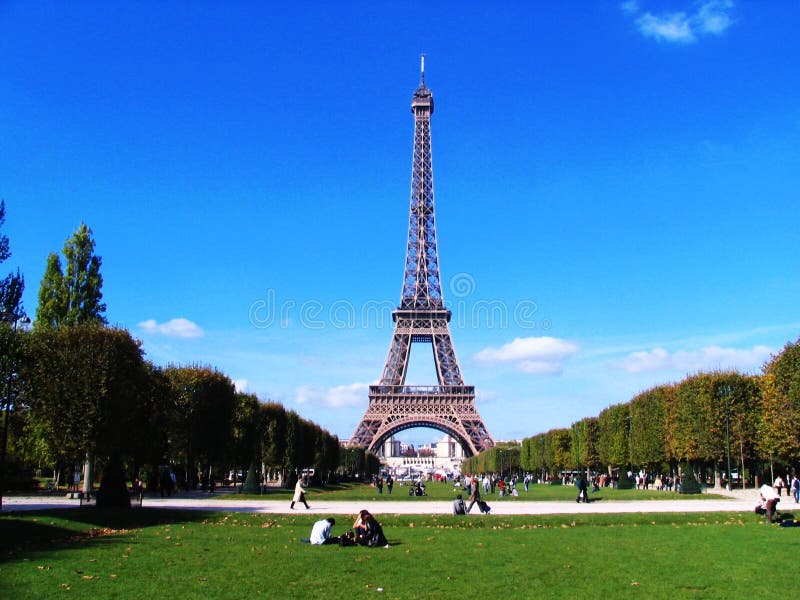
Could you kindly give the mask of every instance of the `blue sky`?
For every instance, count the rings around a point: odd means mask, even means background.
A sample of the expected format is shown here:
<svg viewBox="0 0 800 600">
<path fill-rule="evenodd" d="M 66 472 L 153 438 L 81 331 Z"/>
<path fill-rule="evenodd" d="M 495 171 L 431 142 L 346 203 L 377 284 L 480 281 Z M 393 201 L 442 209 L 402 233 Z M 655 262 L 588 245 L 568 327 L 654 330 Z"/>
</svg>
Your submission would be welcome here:
<svg viewBox="0 0 800 600">
<path fill-rule="evenodd" d="M 426 80 L 437 102 L 432 127 L 438 237 L 445 298 L 453 310 L 452 333 L 466 383 L 477 386 L 478 408 L 495 439 L 519 438 L 569 424 L 650 387 L 702 370 L 729 367 L 752 373 L 800 331 L 796 209 L 800 184 L 800 94 L 797 2 L 657 1 L 512 3 L 491 9 L 484 3 L 202 3 L 3 2 L 0 6 L 0 195 L 5 201 L 13 256 L 3 267 L 20 268 L 26 278 L 25 308 L 33 316 L 46 259 L 83 220 L 93 229 L 103 268 L 109 322 L 130 329 L 153 362 L 213 364 L 260 398 L 277 400 L 346 439 L 367 407 L 366 386 L 379 378 L 392 336 L 391 309 L 399 302 L 407 227 L 413 128 L 410 101 L 419 79 L 419 54 L 426 53 Z M 415 346 L 408 383 L 434 384 L 429 349 Z M 418 429 L 405 436 L 418 443 L 432 437 Z"/>
</svg>

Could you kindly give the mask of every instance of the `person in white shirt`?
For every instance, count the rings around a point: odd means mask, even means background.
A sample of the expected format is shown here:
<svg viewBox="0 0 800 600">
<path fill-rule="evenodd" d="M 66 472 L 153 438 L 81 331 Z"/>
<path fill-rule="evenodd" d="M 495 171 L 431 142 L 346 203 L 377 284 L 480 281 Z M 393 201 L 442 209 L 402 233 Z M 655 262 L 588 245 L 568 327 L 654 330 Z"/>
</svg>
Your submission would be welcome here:
<svg viewBox="0 0 800 600">
<path fill-rule="evenodd" d="M 339 544 L 339 538 L 331 535 L 332 527 L 335 523 L 335 519 L 331 517 L 326 519 L 320 520 L 313 525 L 309 540 L 309 544 L 316 545 Z"/>
<path fill-rule="evenodd" d="M 777 504 L 780 500 L 780 496 L 773 487 L 765 484 L 760 487 L 760 504 L 755 508 L 756 513 L 763 515 L 766 517 L 767 522 L 772 523 L 776 515 L 776 508 Z"/>
</svg>

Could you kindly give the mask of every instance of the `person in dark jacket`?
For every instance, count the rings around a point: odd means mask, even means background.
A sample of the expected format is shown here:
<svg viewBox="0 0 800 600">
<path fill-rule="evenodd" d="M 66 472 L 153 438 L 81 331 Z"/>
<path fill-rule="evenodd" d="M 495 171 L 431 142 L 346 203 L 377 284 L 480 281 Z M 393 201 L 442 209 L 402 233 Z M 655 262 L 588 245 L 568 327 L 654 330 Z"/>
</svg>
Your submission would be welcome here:
<svg viewBox="0 0 800 600">
<path fill-rule="evenodd" d="M 586 478 L 579 475 L 577 480 L 576 485 L 578 489 L 578 495 L 575 501 L 579 503 L 582 501 L 588 504 L 589 500 L 588 501 L 587 483 Z"/>
<path fill-rule="evenodd" d="M 361 510 L 359 516 L 361 525 L 356 531 L 356 542 L 360 545 L 370 547 L 384 547 L 388 549 L 389 545 L 379 522 L 366 510 Z"/>
</svg>

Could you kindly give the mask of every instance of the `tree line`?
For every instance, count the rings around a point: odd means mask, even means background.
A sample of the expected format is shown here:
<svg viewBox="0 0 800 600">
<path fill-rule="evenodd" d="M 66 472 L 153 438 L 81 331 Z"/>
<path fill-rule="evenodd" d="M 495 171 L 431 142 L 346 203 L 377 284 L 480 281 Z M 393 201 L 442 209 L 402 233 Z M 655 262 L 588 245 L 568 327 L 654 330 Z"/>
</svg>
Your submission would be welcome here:
<svg viewBox="0 0 800 600">
<path fill-rule="evenodd" d="M 32 327 L 20 327 L 24 313 L 21 301 L 24 279 L 17 272 L 0 282 L 0 301 L 6 326 L 0 327 L 0 371 L 7 379 L 3 397 L 4 428 L 3 487 L 7 489 L 27 466 L 52 466 L 56 480 L 65 481 L 80 463 L 103 472 L 98 500 L 109 505 L 129 503 L 126 482 L 139 475 L 153 484 L 159 470 L 171 469 L 179 483 L 191 488 L 219 481 L 228 470 L 247 473 L 251 490 L 268 471 L 289 485 L 303 470 L 311 470 L 323 481 L 341 466 L 354 473 L 376 468 L 376 458 L 358 449 L 342 450 L 337 437 L 278 403 L 260 401 L 255 395 L 237 392 L 231 378 L 210 366 L 198 365 L 160 367 L 146 360 L 140 344 L 126 329 L 107 325 L 102 292 L 101 258 L 96 255 L 92 231 L 83 223 L 66 241 L 61 255 L 50 253 L 39 291 L 35 322 Z M 0 263 L 11 255 L 7 236 L 0 236 Z M 0 202 L 0 226 L 5 215 L 5 205 Z"/>
<path fill-rule="evenodd" d="M 568 471 L 592 470 L 613 473 L 643 470 L 653 473 L 678 473 L 684 470 L 700 473 L 710 472 L 717 479 L 737 473 L 742 481 L 793 471 L 800 456 L 800 344 L 799 340 L 788 344 L 764 366 L 762 375 L 752 376 L 730 371 L 703 373 L 688 376 L 680 382 L 658 386 L 638 394 L 628 402 L 607 407 L 596 416 L 583 418 L 566 428 L 558 428 L 526 438 L 516 448 L 500 446 L 488 450 L 466 461 L 462 469 L 478 472 L 499 472 L 505 459 L 505 469 L 530 471 L 544 478 Z"/>
</svg>

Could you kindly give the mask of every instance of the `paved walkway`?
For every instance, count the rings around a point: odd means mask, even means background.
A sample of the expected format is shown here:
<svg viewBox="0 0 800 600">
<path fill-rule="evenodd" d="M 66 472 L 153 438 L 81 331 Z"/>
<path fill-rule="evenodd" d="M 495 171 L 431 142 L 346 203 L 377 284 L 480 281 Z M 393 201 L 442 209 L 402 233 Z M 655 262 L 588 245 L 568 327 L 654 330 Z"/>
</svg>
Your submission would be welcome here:
<svg viewBox="0 0 800 600">
<path fill-rule="evenodd" d="M 315 499 L 313 493 L 309 498 L 310 510 L 297 503 L 295 511 L 289 510 L 289 499 L 237 500 L 234 494 L 224 493 L 212 497 L 206 493 L 199 492 L 178 495 L 171 498 L 144 498 L 145 507 L 277 514 L 306 513 L 323 515 L 338 514 L 354 515 L 364 508 L 375 514 L 450 514 L 452 504 L 448 501 L 382 501 L 378 502 L 334 501 Z M 606 501 L 600 500 L 588 504 L 569 501 L 547 501 L 535 502 L 522 499 L 493 500 L 489 496 L 487 500 L 495 515 L 577 514 L 608 513 L 729 512 L 751 512 L 757 503 L 758 491 L 753 489 L 728 492 L 712 491 L 725 494 L 725 498 L 709 499 Z M 41 509 L 79 507 L 79 501 L 61 496 L 5 496 L 3 500 L 3 512 Z M 783 496 L 779 508 L 785 511 L 800 508 L 791 498 Z"/>
</svg>

